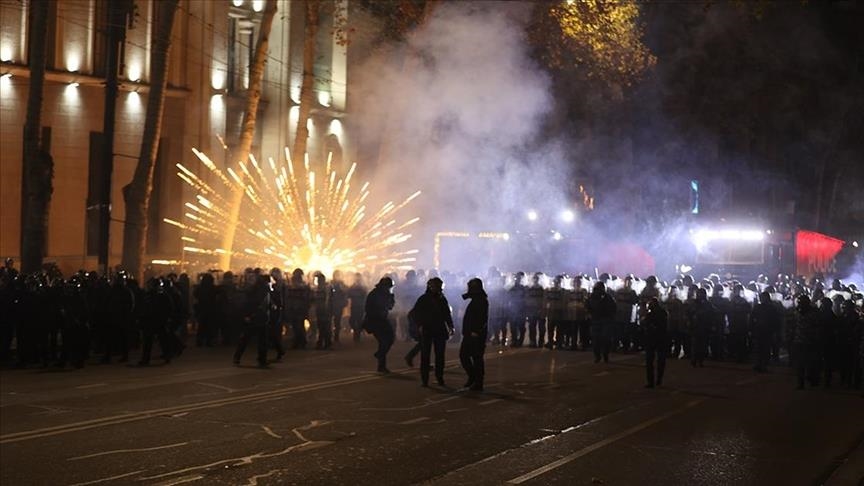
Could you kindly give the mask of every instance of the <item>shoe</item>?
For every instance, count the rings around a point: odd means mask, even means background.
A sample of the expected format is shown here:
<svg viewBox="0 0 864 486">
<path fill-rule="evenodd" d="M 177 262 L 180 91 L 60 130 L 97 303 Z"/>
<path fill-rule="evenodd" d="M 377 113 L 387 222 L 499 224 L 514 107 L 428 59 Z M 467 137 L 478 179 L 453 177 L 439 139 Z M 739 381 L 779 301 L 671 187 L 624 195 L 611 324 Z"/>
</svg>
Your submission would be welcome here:
<svg viewBox="0 0 864 486">
<path fill-rule="evenodd" d="M 654 385 L 649 383 L 644 386 L 644 388 L 653 389 L 654 387 Z"/>
<path fill-rule="evenodd" d="M 405 361 L 408 367 L 412 368 L 414 367 L 412 358 L 408 356 L 405 356 Z"/>
<path fill-rule="evenodd" d="M 146 361 L 142 360 L 138 362 L 138 366 L 143 366 L 141 367 L 148 366 L 149 366 L 149 361 Z"/>
<path fill-rule="evenodd" d="M 462 387 L 467 389 L 470 388 L 474 385 L 474 381 L 469 379 Z"/>
<path fill-rule="evenodd" d="M 468 389 L 471 391 L 475 391 L 482 392 L 483 390 L 483 385 L 478 384 L 474 384 Z"/>
<path fill-rule="evenodd" d="M 446 386 L 445 382 L 443 378 L 438 378 L 437 380 L 437 384 L 442 387 L 444 387 Z"/>
<path fill-rule="evenodd" d="M 421 387 L 426 388 L 430 387 L 429 386 L 428 382 L 422 382 L 421 385 Z"/>
<path fill-rule="evenodd" d="M 662 381 L 659 381 L 659 379 L 656 383 L 656 387 L 662 387 Z"/>
<path fill-rule="evenodd" d="M 385 367 L 379 367 L 377 370 L 378 373 L 386 374 L 390 374 L 391 372 L 390 370 Z"/>
<path fill-rule="evenodd" d="M 234 358 L 233 363 L 235 366 L 239 366 L 240 365 L 240 361 L 239 359 L 235 359 Z"/>
<path fill-rule="evenodd" d="M 258 368 L 269 368 L 269 363 L 265 362 L 258 362 Z"/>
</svg>

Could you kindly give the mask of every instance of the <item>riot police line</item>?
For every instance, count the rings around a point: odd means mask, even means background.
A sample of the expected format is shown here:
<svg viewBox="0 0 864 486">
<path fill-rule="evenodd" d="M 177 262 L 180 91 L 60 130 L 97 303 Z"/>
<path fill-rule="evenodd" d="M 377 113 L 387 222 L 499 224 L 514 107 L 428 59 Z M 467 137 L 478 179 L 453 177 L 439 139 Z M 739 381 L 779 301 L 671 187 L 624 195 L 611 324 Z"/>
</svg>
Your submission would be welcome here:
<svg viewBox="0 0 864 486">
<path fill-rule="evenodd" d="M 837 384 L 861 389 L 864 346 L 861 293 L 857 285 L 779 275 L 772 283 L 764 276 L 746 283 L 711 275 L 700 281 L 687 274 L 671 282 L 601 274 L 597 276 L 503 273 L 491 268 L 483 280 L 456 273 L 419 270 L 385 276 L 370 290 L 371 275 L 356 274 L 347 282 L 338 270 L 329 281 L 320 271 L 308 276 L 300 268 L 285 276 L 279 269 L 200 274 L 193 285 L 185 274 L 149 278 L 142 286 L 121 271 L 108 277 L 82 271 L 68 278 L 49 272 L 21 276 L 9 261 L 0 271 L 0 362 L 18 367 L 70 366 L 80 368 L 88 362 L 129 361 L 130 351 L 140 349 L 138 365 L 150 364 L 154 341 L 158 341 L 162 360 L 169 362 L 182 354 L 188 337 L 198 346 L 234 345 L 234 362 L 239 364 L 250 341 L 256 345 L 258 366 L 268 367 L 272 350 L 281 361 L 287 341 L 292 349 L 330 349 L 343 338 L 357 342 L 367 333 L 377 338 L 377 371 L 387 373 L 387 353 L 396 339 L 417 342 L 403 359 L 411 367 L 417 354 L 421 354 L 421 382 L 427 386 L 432 372 L 440 385 L 445 342 L 460 341 L 460 358 L 469 376 L 466 386 L 482 389 L 482 353 L 487 345 L 593 352 L 595 362 L 608 361 L 610 352 L 644 352 L 652 365 L 646 367 L 646 386 L 662 385 L 666 358 L 688 360 L 696 368 L 709 359 L 749 363 L 760 373 L 778 362 L 794 366 L 799 387 Z"/>
</svg>

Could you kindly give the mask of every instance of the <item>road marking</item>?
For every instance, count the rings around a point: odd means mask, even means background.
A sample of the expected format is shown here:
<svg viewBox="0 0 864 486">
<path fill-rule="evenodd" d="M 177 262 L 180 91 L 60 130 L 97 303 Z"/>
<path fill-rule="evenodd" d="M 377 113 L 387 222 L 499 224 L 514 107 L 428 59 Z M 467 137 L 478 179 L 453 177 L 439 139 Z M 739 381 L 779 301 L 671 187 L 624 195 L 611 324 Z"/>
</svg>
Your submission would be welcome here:
<svg viewBox="0 0 864 486">
<path fill-rule="evenodd" d="M 139 470 L 132 472 L 101 479 L 86 482 L 76 483 L 69 486 L 82 486 L 101 483 L 135 475 L 140 473 L 145 470 Z"/>
<path fill-rule="evenodd" d="M 402 425 L 407 425 L 419 423 L 424 421 L 429 420 L 429 417 L 421 417 L 404 421 L 400 422 L 398 423 Z"/>
<path fill-rule="evenodd" d="M 189 412 L 269 399 L 283 398 L 296 394 L 383 379 L 387 376 L 376 374 L 374 375 L 357 375 L 328 381 L 294 386 L 273 390 L 217 399 L 189 404 L 127 413 L 55 426 L 0 435 L 0 444 L 5 444 L 108 426 Z M 526 350 L 521 352 L 517 350 L 507 354 L 488 353 L 490 358 L 511 355 L 526 354 L 531 350 Z M 457 359 L 446 361 L 446 367 L 459 366 L 461 362 Z M 417 372 L 410 368 L 394 371 L 394 374 L 404 374 Z"/>
<path fill-rule="evenodd" d="M 508 484 L 520 484 L 535 478 L 560 467 L 592 452 L 643 430 L 653 425 L 685 411 L 707 400 L 706 398 L 700 398 L 686 403 L 685 405 L 679 408 L 645 421 L 624 431 L 585 447 L 569 455 L 506 482 Z"/>
<path fill-rule="evenodd" d="M 607 371 L 601 371 L 603 372 L 596 373 L 591 376 L 597 377 L 606 376 L 611 374 L 611 372 Z"/>
<path fill-rule="evenodd" d="M 215 388 L 224 391 L 228 393 L 233 393 L 239 390 L 232 388 L 229 387 L 216 384 L 201 382 L 196 382 L 195 384 L 202 386 Z"/>
<path fill-rule="evenodd" d="M 503 401 L 503 399 L 497 398 L 495 399 L 493 399 L 481 402 L 478 403 L 479 406 L 484 406 L 492 404 L 498 402 Z"/>
<path fill-rule="evenodd" d="M 262 430 L 268 435 L 275 438 L 280 439 L 283 437 L 277 434 L 269 427 L 265 425 L 261 425 Z"/>
<path fill-rule="evenodd" d="M 96 384 L 91 384 L 76 386 L 75 389 L 86 389 L 107 386 L 107 383 L 94 383 Z"/>
<path fill-rule="evenodd" d="M 159 450 L 180 447 L 189 444 L 189 442 L 183 442 L 172 444 L 147 448 L 127 449 L 123 449 L 107 451 L 87 455 L 68 458 L 67 461 L 75 461 L 90 458 L 114 454 L 134 452 L 143 452 Z"/>
</svg>

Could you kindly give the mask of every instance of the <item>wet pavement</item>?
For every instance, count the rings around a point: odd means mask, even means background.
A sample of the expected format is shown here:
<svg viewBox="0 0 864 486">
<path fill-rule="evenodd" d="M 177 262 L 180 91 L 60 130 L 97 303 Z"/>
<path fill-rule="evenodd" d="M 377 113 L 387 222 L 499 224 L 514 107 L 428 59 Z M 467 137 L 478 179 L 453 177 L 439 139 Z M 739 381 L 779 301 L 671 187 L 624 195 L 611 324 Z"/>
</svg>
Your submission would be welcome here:
<svg viewBox="0 0 864 486">
<path fill-rule="evenodd" d="M 747 365 L 714 362 L 696 370 L 683 361 L 669 361 L 664 388 L 645 389 L 641 354 L 616 354 L 609 364 L 594 364 L 591 353 L 488 347 L 485 392 L 460 391 L 465 378 L 457 362 L 458 346 L 448 347 L 447 387 L 420 388 L 419 371 L 407 367 L 401 357 L 410 345 L 398 342 L 391 353 L 390 376 L 374 373 L 373 342 L 368 339 L 330 351 L 294 351 L 268 369 L 255 369 L 251 349 L 242 367 L 231 366 L 231 348 L 193 348 L 169 365 L 140 368 L 118 364 L 89 366 L 81 370 L 0 370 L 0 484 L 52 484 L 304 484 L 638 484 L 761 485 L 858 484 L 864 477 L 864 401 L 859 392 L 839 389 L 796 391 L 789 369 L 778 365 L 768 374 L 754 374 Z"/>
</svg>

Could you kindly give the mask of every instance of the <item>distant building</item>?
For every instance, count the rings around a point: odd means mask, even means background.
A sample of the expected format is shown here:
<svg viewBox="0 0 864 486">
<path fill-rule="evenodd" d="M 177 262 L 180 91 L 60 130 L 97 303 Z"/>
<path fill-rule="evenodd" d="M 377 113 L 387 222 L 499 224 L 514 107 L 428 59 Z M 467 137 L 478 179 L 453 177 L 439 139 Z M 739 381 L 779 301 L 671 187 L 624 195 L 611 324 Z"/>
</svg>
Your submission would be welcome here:
<svg viewBox="0 0 864 486">
<path fill-rule="evenodd" d="M 250 64 L 259 29 L 263 0 L 181 0 L 176 16 L 171 48 L 168 85 L 147 240 L 147 259 L 183 259 L 179 228 L 162 223 L 163 218 L 181 219 L 190 191 L 176 175 L 175 163 L 182 162 L 195 171 L 201 168 L 190 151 L 194 147 L 208 153 L 217 165 L 223 166 L 231 145 L 236 142 L 244 107 Z M 56 262 L 65 273 L 97 267 L 98 217 L 95 208 L 99 172 L 104 165 L 99 154 L 103 127 L 107 5 L 110 0 L 66 0 L 50 2 L 47 69 L 42 112 L 43 135 L 55 162 L 46 262 Z M 0 2 L 0 217 L 0 255 L 17 258 L 20 253 L 21 223 L 22 139 L 29 85 L 29 70 L 27 56 L 29 0 Z M 114 146 L 110 240 L 110 266 L 120 263 L 125 210 L 121 190 L 131 179 L 137 160 L 143 128 L 150 71 L 151 40 L 157 24 L 153 0 L 134 0 L 135 9 L 122 51 Z M 292 144 L 299 110 L 305 18 L 303 1 L 278 0 L 278 11 L 272 27 L 269 54 L 253 153 L 284 158 L 284 147 Z M 331 150 L 339 163 L 348 147 L 342 123 L 347 99 L 347 48 L 335 42 L 332 8 L 321 13 L 315 68 L 315 103 L 310 121 L 309 156 L 322 158 Z"/>
</svg>

